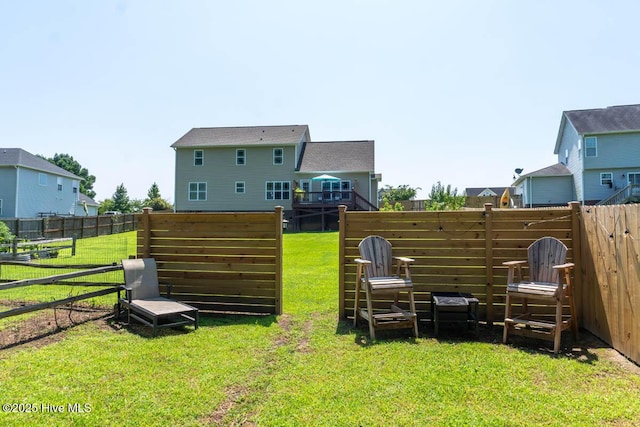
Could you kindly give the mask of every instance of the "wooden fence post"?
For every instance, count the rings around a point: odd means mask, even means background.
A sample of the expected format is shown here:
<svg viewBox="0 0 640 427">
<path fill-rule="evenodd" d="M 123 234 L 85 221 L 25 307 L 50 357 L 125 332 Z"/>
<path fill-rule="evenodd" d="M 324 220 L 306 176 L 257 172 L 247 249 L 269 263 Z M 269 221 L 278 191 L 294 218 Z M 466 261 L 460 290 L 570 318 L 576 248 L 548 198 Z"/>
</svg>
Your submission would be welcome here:
<svg viewBox="0 0 640 427">
<path fill-rule="evenodd" d="M 275 206 L 275 229 L 276 233 L 275 240 L 276 259 L 275 266 L 275 312 L 278 316 L 282 314 L 282 307 L 283 303 L 282 299 L 283 293 L 282 279 L 283 261 L 283 206 Z"/>
<path fill-rule="evenodd" d="M 143 258 L 147 258 L 151 257 L 150 238 L 151 233 L 150 226 L 150 215 L 152 208 L 146 206 L 143 210 L 143 217 L 142 215 L 143 222 L 142 233 L 143 231 L 142 242 L 143 240 L 142 255 Z"/>
<path fill-rule="evenodd" d="M 493 205 L 490 203 L 485 203 L 484 206 L 485 234 L 485 263 L 486 285 L 486 313 L 487 319 L 486 319 L 488 326 L 492 326 L 494 319 L 493 294 L 493 236 L 492 209 Z"/>
<path fill-rule="evenodd" d="M 568 203 L 572 213 L 571 217 L 572 237 L 572 243 L 574 270 L 573 286 L 574 300 L 576 307 L 576 318 L 575 320 L 579 327 L 582 323 L 582 297 L 583 293 L 582 284 L 582 277 L 584 273 L 583 268 L 581 246 L 581 234 L 580 230 L 581 226 L 581 202 L 573 201 Z"/>
<path fill-rule="evenodd" d="M 345 281 L 344 277 L 345 273 L 345 261 L 344 263 L 345 251 L 346 215 L 347 206 L 343 205 L 338 206 L 339 214 L 339 319 L 346 319 L 345 304 Z"/>
</svg>

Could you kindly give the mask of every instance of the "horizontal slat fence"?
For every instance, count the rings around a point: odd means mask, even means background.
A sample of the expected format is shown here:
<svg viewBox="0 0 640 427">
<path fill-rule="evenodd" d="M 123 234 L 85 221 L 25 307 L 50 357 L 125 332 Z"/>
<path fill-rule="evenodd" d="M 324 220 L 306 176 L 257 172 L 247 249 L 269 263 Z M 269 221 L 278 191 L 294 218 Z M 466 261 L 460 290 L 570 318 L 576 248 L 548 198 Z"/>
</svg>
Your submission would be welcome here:
<svg viewBox="0 0 640 427">
<path fill-rule="evenodd" d="M 418 314 L 420 319 L 429 318 L 431 309 L 430 302 L 431 292 L 446 291 L 471 293 L 480 300 L 480 318 L 489 322 L 503 319 L 507 271 L 502 262 L 527 258 L 527 247 L 538 238 L 545 236 L 553 236 L 562 240 L 569 248 L 568 260 L 576 263 L 579 271 L 579 257 L 573 257 L 573 235 L 579 231 L 578 217 L 580 209 L 576 202 L 565 208 L 525 209 L 493 209 L 488 203 L 484 209 L 456 211 L 394 212 L 350 212 L 343 207 L 340 211 L 340 317 L 344 319 L 353 315 L 353 309 L 356 273 L 355 258 L 359 257 L 357 245 L 367 235 L 380 235 L 392 242 L 394 255 L 415 258 L 411 270 Z M 534 306 L 533 310 L 544 315 L 552 315 L 551 311 Z M 376 301 L 374 308 L 388 305 L 388 301 Z M 575 282 L 580 280 L 577 274 Z"/>
<path fill-rule="evenodd" d="M 231 312 L 261 314 L 280 314 L 282 310 L 282 207 L 277 207 L 275 212 L 253 213 L 162 213 L 152 214 L 147 208 L 138 220 L 137 257 L 154 257 L 158 265 L 159 281 L 173 283 L 172 297 L 198 307 L 202 312 Z"/>
<path fill-rule="evenodd" d="M 611 345 L 617 350 L 637 363 L 640 363 L 640 223 L 638 217 L 640 213 L 640 205 L 636 204 L 600 206 L 582 207 L 582 257 L 584 261 L 583 295 L 582 303 L 584 327 Z"/>
</svg>

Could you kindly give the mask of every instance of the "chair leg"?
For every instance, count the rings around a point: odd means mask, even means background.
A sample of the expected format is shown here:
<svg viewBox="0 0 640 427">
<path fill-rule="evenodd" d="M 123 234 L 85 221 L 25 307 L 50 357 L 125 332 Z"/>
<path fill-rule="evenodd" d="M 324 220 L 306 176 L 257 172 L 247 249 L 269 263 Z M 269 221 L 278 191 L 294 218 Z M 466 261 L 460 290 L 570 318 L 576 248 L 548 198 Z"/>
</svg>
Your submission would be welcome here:
<svg viewBox="0 0 640 427">
<path fill-rule="evenodd" d="M 552 331 L 553 336 L 554 340 L 554 354 L 557 354 L 559 352 L 561 343 L 562 327 L 562 314 L 563 306 L 561 296 L 557 300 L 556 306 L 555 327 Z"/>
<path fill-rule="evenodd" d="M 375 341 L 375 332 L 374 321 L 375 323 L 372 301 L 372 296 L 370 292 L 369 285 L 365 283 L 366 295 L 367 308 L 368 314 L 369 330 L 371 339 Z"/>
<path fill-rule="evenodd" d="M 414 315 L 413 320 L 413 328 L 415 337 L 418 338 L 418 330 L 417 315 L 415 305 L 415 301 L 413 293 L 413 290 L 409 290 L 409 298 L 410 310 L 413 315 Z"/>
<path fill-rule="evenodd" d="M 357 326 L 358 308 L 359 304 L 360 288 L 360 282 L 359 278 L 356 282 L 355 290 L 354 307 L 354 313 L 353 326 L 355 327 Z"/>
<path fill-rule="evenodd" d="M 511 318 L 511 298 L 508 292 L 506 293 L 505 310 L 505 319 L 509 318 Z M 503 343 L 505 344 L 507 343 L 508 335 L 509 324 L 505 320 L 504 324 L 503 337 Z"/>
</svg>

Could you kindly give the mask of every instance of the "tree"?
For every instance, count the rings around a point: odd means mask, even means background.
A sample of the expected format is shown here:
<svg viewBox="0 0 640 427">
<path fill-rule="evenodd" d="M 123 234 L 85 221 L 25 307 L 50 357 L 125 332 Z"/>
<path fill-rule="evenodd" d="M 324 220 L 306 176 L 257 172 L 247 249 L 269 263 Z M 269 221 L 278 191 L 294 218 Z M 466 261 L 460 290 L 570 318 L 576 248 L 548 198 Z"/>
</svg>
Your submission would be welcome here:
<svg viewBox="0 0 640 427">
<path fill-rule="evenodd" d="M 451 185 L 443 186 L 439 180 L 436 184 L 433 185 L 425 207 L 428 210 L 458 210 L 464 207 L 466 196 L 457 194 L 457 188 L 451 189 Z"/>
<path fill-rule="evenodd" d="M 402 185 L 395 187 L 387 185 L 385 188 L 380 191 L 380 201 L 389 201 L 389 204 L 393 205 L 397 202 L 402 201 L 412 200 L 416 196 L 417 192 L 421 187 L 413 188 L 407 185 Z"/>
<path fill-rule="evenodd" d="M 131 202 L 128 195 L 127 191 L 122 182 L 117 188 L 112 198 L 113 204 L 113 210 L 123 213 L 127 213 L 131 212 L 132 208 Z"/>
<path fill-rule="evenodd" d="M 93 185 L 97 177 L 90 175 L 87 169 L 82 167 L 70 154 L 60 154 L 56 153 L 53 158 L 47 158 L 41 155 L 38 156 L 61 168 L 82 178 L 80 182 L 80 192 L 93 199 L 96 195 L 95 191 L 93 191 Z"/>
<path fill-rule="evenodd" d="M 11 232 L 9 228 L 4 222 L 0 221 L 0 245 L 4 245 L 12 243 L 15 237 Z M 10 248 L 6 247 L 0 247 L 0 252 L 8 252 Z"/>
<path fill-rule="evenodd" d="M 156 182 L 154 182 L 148 191 L 147 196 L 147 200 L 151 200 L 157 198 L 161 198 L 159 188 Z"/>
<path fill-rule="evenodd" d="M 143 203 L 143 205 L 151 208 L 156 211 L 165 210 L 170 210 L 174 207 L 166 200 L 161 197 L 158 185 L 154 182 L 148 191 L 147 195 L 147 199 Z"/>
</svg>

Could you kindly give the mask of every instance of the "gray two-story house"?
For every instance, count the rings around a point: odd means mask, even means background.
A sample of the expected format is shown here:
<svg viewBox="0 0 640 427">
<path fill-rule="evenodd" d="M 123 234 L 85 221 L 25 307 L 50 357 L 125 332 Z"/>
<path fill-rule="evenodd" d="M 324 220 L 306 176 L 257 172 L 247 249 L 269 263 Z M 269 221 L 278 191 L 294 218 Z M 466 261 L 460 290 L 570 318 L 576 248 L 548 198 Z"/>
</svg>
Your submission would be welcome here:
<svg viewBox="0 0 640 427">
<path fill-rule="evenodd" d="M 47 215 L 85 215 L 83 207 L 80 203 L 79 187 L 81 178 L 43 159 L 18 148 L 0 148 L 0 217 L 11 218 L 32 218 Z"/>
<path fill-rule="evenodd" d="M 231 211 L 244 212 L 273 210 L 275 206 L 283 206 L 288 220 L 300 223 L 302 218 L 318 217 L 324 223 L 326 215 L 335 216 L 338 204 L 346 204 L 352 209 L 377 209 L 377 194 L 380 177 L 374 170 L 374 142 L 369 140 L 363 141 L 339 141 L 319 142 L 311 141 L 308 125 L 289 125 L 285 126 L 269 126 L 194 128 L 171 145 L 175 152 L 175 208 L 176 212 Z"/>
<path fill-rule="evenodd" d="M 562 115 L 554 152 L 558 157 L 558 163 L 549 167 L 520 176 L 514 184 L 517 194 L 522 194 L 523 206 L 549 206 L 566 204 L 570 201 L 575 200 L 587 205 L 606 202 L 612 200 L 623 202 L 632 199 L 640 188 L 640 105 L 626 105 L 596 109 L 565 111 Z"/>
</svg>

